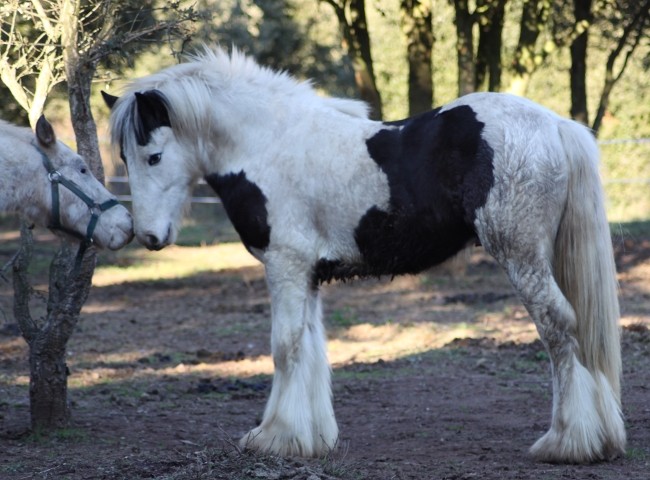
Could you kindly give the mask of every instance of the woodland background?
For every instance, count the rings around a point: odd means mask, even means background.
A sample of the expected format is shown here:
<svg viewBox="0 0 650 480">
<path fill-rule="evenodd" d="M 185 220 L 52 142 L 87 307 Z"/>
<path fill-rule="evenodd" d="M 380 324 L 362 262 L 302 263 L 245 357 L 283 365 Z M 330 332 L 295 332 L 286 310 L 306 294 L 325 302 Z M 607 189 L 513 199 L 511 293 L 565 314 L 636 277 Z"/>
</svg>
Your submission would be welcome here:
<svg viewBox="0 0 650 480">
<path fill-rule="evenodd" d="M 238 48 L 256 57 L 261 64 L 286 70 L 302 79 L 311 78 L 322 94 L 361 98 L 372 104 L 374 117 L 393 120 L 440 105 L 468 92 L 479 90 L 509 91 L 526 96 L 562 114 L 582 121 L 596 129 L 603 151 L 603 173 L 610 199 L 610 218 L 623 221 L 645 219 L 650 209 L 650 79 L 650 3 L 646 0 L 430 0 L 203 0 L 183 2 L 86 1 L 76 2 L 83 33 L 90 36 L 110 26 L 113 37 L 108 38 L 97 61 L 90 99 L 109 176 L 116 173 L 105 144 L 107 111 L 98 92 L 103 89 L 117 94 L 123 81 L 152 72 L 176 62 L 205 43 Z M 32 2 L 9 0 L 0 10 L 3 22 L 0 34 L 0 71 L 11 67 L 20 75 L 20 58 L 27 48 L 38 50 L 44 36 L 36 5 L 51 7 L 64 2 Z M 44 110 L 74 144 L 67 105 L 66 76 L 60 74 L 44 105 Z M 0 118 L 26 124 L 37 115 L 30 113 L 10 94 L 6 74 L 0 83 Z M 36 96 L 39 77 L 22 72 L 21 83 Z M 124 39 L 143 31 L 151 34 L 137 36 L 137 42 Z M 64 23 L 64 17 L 55 13 L 52 21 Z M 80 53 L 91 46 L 80 44 Z M 29 104 L 35 110 L 38 100 Z"/>
</svg>

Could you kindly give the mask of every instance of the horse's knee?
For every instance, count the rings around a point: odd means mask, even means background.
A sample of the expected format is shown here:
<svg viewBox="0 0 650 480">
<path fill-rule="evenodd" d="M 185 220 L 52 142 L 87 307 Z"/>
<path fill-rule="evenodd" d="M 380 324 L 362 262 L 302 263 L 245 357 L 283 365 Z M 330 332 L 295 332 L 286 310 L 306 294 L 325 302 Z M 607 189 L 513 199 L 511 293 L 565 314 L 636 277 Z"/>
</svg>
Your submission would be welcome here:
<svg viewBox="0 0 650 480">
<path fill-rule="evenodd" d="M 295 365 L 298 360 L 299 352 L 299 340 L 293 337 L 290 339 L 283 339 L 272 341 L 272 356 L 275 369 L 285 372 L 291 369 Z"/>
</svg>

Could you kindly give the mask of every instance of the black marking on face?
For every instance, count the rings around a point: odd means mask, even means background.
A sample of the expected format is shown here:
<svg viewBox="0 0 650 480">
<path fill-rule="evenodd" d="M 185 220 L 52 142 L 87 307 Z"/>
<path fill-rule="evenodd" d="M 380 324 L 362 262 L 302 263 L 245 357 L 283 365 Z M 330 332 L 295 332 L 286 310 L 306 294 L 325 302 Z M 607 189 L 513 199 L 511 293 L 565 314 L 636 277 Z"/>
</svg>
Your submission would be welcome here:
<svg viewBox="0 0 650 480">
<path fill-rule="evenodd" d="M 493 150 L 481 136 L 484 125 L 469 106 L 459 106 L 441 113 L 439 109 L 391 124 L 400 128 L 384 128 L 366 141 L 368 152 L 387 176 L 390 192 L 389 210 L 384 211 L 375 206 L 369 209 L 361 219 L 355 231 L 355 239 L 362 256 L 362 262 L 356 266 L 334 259 L 322 259 L 314 266 L 314 282 L 320 282 L 354 277 L 407 274 L 417 273 L 448 259 L 477 238 L 473 223 L 478 209 L 484 205 L 494 181 L 493 170 Z"/>
<path fill-rule="evenodd" d="M 139 121 L 135 122 L 135 133 L 138 144 L 142 146 L 147 145 L 151 139 L 151 133 L 155 130 L 164 126 L 171 127 L 168 110 L 168 103 L 166 98 L 163 93 L 157 90 L 150 90 L 142 93 L 138 92 L 135 93 L 135 108 L 137 108 L 138 118 Z"/>
<path fill-rule="evenodd" d="M 258 186 L 247 179 L 245 172 L 242 171 L 236 174 L 232 173 L 224 175 L 212 174 L 206 176 L 205 180 L 215 191 L 220 198 L 228 216 L 244 244 L 249 251 L 253 248 L 264 250 L 268 247 L 270 240 L 270 227 L 267 220 L 266 197 Z"/>
</svg>

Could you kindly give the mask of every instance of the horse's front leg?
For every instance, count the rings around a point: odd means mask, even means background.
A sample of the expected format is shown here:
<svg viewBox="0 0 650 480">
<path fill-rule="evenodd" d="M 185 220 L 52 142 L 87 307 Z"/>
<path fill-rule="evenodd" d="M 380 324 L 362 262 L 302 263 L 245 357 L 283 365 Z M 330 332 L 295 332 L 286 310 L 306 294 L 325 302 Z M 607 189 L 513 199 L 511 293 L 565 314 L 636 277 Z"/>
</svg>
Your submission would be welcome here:
<svg viewBox="0 0 650 480">
<path fill-rule="evenodd" d="M 326 352 L 326 341 L 322 320 L 322 310 L 319 292 L 312 284 L 310 266 L 287 255 L 268 255 L 266 263 L 266 275 L 271 297 L 272 321 L 272 352 L 275 368 L 272 389 L 261 424 L 243 437 L 240 443 L 244 447 L 286 456 L 323 456 L 336 446 L 338 430 L 332 406 L 331 373 Z"/>
</svg>

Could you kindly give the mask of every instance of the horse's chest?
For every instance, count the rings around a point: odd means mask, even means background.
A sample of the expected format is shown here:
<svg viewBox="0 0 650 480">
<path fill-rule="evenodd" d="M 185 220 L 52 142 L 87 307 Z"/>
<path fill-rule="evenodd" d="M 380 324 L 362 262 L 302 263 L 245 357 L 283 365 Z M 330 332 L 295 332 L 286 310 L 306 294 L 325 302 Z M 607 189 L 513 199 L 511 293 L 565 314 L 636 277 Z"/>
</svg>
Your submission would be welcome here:
<svg viewBox="0 0 650 480">
<path fill-rule="evenodd" d="M 223 175 L 217 174 L 210 174 L 205 177 L 206 182 L 212 187 L 220 198 L 229 218 L 244 244 L 248 249 L 253 248 L 263 250 L 268 247 L 270 240 L 270 227 L 268 223 L 266 204 L 267 199 L 259 187 L 254 183 L 248 180 L 245 173 L 242 171 L 236 174 L 232 173 Z"/>
</svg>

